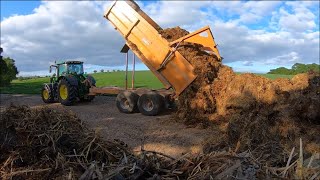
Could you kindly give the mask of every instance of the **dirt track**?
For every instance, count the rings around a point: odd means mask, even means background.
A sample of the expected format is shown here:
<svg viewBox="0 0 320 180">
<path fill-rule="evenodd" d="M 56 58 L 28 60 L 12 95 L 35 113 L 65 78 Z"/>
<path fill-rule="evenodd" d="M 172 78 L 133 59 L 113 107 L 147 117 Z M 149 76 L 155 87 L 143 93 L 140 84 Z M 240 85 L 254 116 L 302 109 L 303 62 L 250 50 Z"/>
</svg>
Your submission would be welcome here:
<svg viewBox="0 0 320 180">
<path fill-rule="evenodd" d="M 177 123 L 170 119 L 170 113 L 154 117 L 150 117 L 139 114 L 141 113 L 131 114 L 127 114 L 119 113 L 115 105 L 115 97 L 101 96 L 96 97 L 91 103 L 79 103 L 74 106 L 65 107 L 58 103 L 48 104 L 43 103 L 40 96 L 36 95 L 11 95 L 3 94 L 0 96 L 1 100 L 0 110 L 8 106 L 12 103 L 16 105 L 27 105 L 31 107 L 38 107 L 45 106 L 57 109 L 65 109 L 70 110 L 75 113 L 93 129 L 99 129 L 101 135 L 107 139 L 118 139 L 124 142 L 136 150 L 140 150 L 142 144 L 144 144 L 144 149 L 161 152 L 176 157 L 181 155 L 181 154 L 186 152 L 197 153 L 202 151 L 202 143 L 207 137 L 212 136 L 212 130 L 208 129 L 203 129 L 199 127 L 193 128 L 187 127 L 181 123 Z"/>
</svg>

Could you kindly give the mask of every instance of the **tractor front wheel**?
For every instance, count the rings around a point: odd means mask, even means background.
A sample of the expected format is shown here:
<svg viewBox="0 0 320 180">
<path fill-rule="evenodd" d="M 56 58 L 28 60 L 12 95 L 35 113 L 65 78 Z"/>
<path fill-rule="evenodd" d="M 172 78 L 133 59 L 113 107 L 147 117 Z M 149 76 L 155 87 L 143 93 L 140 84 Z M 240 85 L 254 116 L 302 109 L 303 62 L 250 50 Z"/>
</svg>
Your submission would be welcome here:
<svg viewBox="0 0 320 180">
<path fill-rule="evenodd" d="M 41 95 L 43 102 L 48 103 L 53 103 L 54 101 L 54 95 L 52 85 L 47 84 L 43 86 L 41 93 Z"/>
<path fill-rule="evenodd" d="M 67 106 L 73 105 L 77 98 L 77 87 L 70 84 L 67 80 L 63 79 L 62 79 L 59 84 L 58 87 L 57 92 L 58 90 L 58 98 L 60 103 Z"/>
</svg>

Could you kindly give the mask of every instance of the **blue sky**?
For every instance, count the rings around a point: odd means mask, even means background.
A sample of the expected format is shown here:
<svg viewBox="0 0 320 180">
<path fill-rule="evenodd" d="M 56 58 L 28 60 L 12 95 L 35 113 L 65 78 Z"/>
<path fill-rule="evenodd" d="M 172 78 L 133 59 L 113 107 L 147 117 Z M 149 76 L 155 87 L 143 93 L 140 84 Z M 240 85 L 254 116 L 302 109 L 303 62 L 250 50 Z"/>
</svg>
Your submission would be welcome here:
<svg viewBox="0 0 320 180">
<path fill-rule="evenodd" d="M 7 18 L 15 14 L 24 15 L 26 15 L 32 13 L 33 9 L 37 7 L 41 4 L 41 1 L 29 1 L 31 0 L 23 1 L 17 1 L 9 0 L 5 1 L 1 0 L 1 20 L 3 20 L 3 18 Z"/>
<path fill-rule="evenodd" d="M 220 53 L 224 58 L 223 62 L 237 71 L 246 72 L 266 72 L 279 66 L 290 67 L 295 63 L 319 63 L 319 1 L 240 1 L 201 1 L 197 2 L 177 1 L 137 1 L 141 8 L 163 28 L 179 26 L 189 31 L 194 31 L 204 26 L 209 25 L 219 46 Z M 43 74 L 47 72 L 48 66 L 57 59 L 76 59 L 83 60 L 87 65 L 87 71 L 103 69 L 124 69 L 124 57 L 119 52 L 125 42 L 122 38 L 102 16 L 106 8 L 110 6 L 111 1 L 79 1 L 1 1 L 1 45 L 4 49 L 3 56 L 9 56 L 15 59 L 21 75 Z M 143 64 L 137 63 L 137 70 L 148 69 Z"/>
</svg>

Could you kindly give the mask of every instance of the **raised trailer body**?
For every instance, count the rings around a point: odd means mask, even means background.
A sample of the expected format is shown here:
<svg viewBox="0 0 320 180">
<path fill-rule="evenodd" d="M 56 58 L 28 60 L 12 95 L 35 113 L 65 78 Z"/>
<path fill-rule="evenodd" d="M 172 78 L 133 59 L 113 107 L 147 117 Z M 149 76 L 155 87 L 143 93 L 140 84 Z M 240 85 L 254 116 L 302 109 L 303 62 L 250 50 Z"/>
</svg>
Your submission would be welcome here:
<svg viewBox="0 0 320 180">
<path fill-rule="evenodd" d="M 201 30 L 181 38 L 174 42 L 170 43 L 159 34 L 160 26 L 155 23 L 152 19 L 143 12 L 137 4 L 132 1 L 115 1 L 109 9 L 105 13 L 104 17 L 110 21 L 115 28 L 126 40 L 126 44 L 156 76 L 163 84 L 166 89 L 172 88 L 177 96 L 197 77 L 193 70 L 194 70 L 193 66 L 176 50 L 180 43 L 184 41 L 187 42 L 193 42 L 204 45 L 209 51 L 213 51 L 219 59 L 220 56 L 209 27 L 202 28 Z"/>
<path fill-rule="evenodd" d="M 161 82 L 167 90 L 152 91 L 148 90 L 141 91 L 133 90 L 128 90 L 117 88 L 92 89 L 92 92 L 100 93 L 107 92 L 113 92 L 118 94 L 117 102 L 127 98 L 130 96 L 131 100 L 136 102 L 129 104 L 135 107 L 131 108 L 129 112 L 134 112 L 136 103 L 141 113 L 141 107 L 145 103 L 141 101 L 156 100 L 148 104 L 157 105 L 154 103 L 166 104 L 161 101 L 167 101 L 172 102 L 172 99 L 177 97 L 195 80 L 197 76 L 194 72 L 194 68 L 177 50 L 181 42 L 190 42 L 203 45 L 205 50 L 209 53 L 215 54 L 220 61 L 222 59 L 220 55 L 209 27 L 205 27 L 187 35 L 173 42 L 169 42 L 158 33 L 162 28 L 146 14 L 145 14 L 135 2 L 130 0 L 131 1 L 115 1 L 109 9 L 105 12 L 104 16 L 125 39 L 126 43 L 121 52 L 127 52 L 129 48 L 133 51 L 136 56 L 144 63 Z M 155 115 L 158 113 L 148 113 L 145 115 Z"/>
</svg>

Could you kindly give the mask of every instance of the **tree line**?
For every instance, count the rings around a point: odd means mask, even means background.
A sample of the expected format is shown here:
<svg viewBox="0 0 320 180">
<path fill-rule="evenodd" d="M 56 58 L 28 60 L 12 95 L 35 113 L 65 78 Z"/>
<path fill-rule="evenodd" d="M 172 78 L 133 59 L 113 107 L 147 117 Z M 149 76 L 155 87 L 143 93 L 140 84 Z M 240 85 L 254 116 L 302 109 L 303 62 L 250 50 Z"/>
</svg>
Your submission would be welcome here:
<svg viewBox="0 0 320 180">
<path fill-rule="evenodd" d="M 109 73 L 112 71 L 110 70 L 106 70 L 106 71 L 103 69 L 101 69 L 100 72 L 102 73 L 106 72 Z M 117 70 L 113 69 L 112 72 L 120 72 L 125 70 Z M 95 70 L 94 69 L 93 73 L 97 73 L 99 71 Z"/>
<path fill-rule="evenodd" d="M 267 74 L 278 74 L 291 75 L 295 75 L 300 73 L 315 72 L 320 72 L 320 65 L 315 63 L 311 64 L 308 64 L 296 63 L 289 69 L 284 67 L 280 67 L 275 69 L 271 69 Z"/>
<path fill-rule="evenodd" d="M 3 51 L 1 47 L 0 49 L 0 87 L 7 86 L 9 85 L 12 80 L 16 78 L 16 76 L 18 73 L 17 67 L 15 65 L 15 60 L 14 60 L 9 57 L 3 58 L 1 55 L 2 51 Z"/>
</svg>

